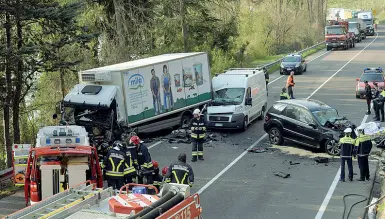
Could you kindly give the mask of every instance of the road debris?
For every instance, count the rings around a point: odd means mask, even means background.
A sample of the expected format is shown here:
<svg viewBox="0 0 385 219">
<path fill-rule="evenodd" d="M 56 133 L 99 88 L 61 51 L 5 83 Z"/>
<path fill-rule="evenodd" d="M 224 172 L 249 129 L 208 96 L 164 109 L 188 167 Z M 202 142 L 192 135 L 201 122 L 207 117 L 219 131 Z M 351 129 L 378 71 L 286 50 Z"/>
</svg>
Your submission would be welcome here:
<svg viewBox="0 0 385 219">
<path fill-rule="evenodd" d="M 317 157 L 313 159 L 318 163 L 328 163 L 329 161 L 329 159 L 324 157 Z"/>
<path fill-rule="evenodd" d="M 282 178 L 289 178 L 290 176 L 290 174 L 281 172 L 274 172 L 274 175 L 278 176 Z"/>
<path fill-rule="evenodd" d="M 297 165 L 301 163 L 297 162 L 294 162 L 290 161 L 290 163 L 289 161 L 290 165 Z"/>
<path fill-rule="evenodd" d="M 267 152 L 267 149 L 261 148 L 254 148 L 246 150 L 249 152 L 256 153 L 262 153 Z"/>
</svg>

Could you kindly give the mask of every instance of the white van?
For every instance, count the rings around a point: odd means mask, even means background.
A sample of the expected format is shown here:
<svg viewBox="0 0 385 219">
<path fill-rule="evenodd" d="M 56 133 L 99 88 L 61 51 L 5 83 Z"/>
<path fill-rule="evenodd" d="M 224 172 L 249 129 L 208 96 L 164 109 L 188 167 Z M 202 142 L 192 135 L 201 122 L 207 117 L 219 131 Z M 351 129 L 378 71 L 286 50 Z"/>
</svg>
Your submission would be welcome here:
<svg viewBox="0 0 385 219">
<path fill-rule="evenodd" d="M 206 120 L 208 128 L 227 129 L 239 129 L 246 130 L 249 123 L 257 118 L 262 119 L 267 108 L 267 93 L 264 73 L 262 69 L 248 68 L 239 68 L 237 69 L 230 69 L 224 73 L 216 76 L 212 79 L 213 93 L 213 100 L 207 108 Z"/>
</svg>

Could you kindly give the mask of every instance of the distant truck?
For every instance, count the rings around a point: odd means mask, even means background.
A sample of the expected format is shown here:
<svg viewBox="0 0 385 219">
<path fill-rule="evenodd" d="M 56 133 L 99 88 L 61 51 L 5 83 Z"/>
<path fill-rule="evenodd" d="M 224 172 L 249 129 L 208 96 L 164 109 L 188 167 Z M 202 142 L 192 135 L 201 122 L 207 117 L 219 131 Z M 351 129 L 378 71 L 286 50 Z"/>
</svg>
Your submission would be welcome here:
<svg viewBox="0 0 385 219">
<path fill-rule="evenodd" d="M 345 50 L 355 47 L 355 40 L 354 33 L 348 31 L 348 22 L 344 21 L 345 22 L 338 22 L 338 25 L 334 25 L 326 26 L 325 29 L 325 40 L 327 51 L 331 50 L 333 48 L 342 48 Z M 335 23 L 330 23 L 333 24 Z"/>
<path fill-rule="evenodd" d="M 366 26 L 366 35 L 369 36 L 374 36 L 374 17 L 372 12 L 370 11 L 365 11 L 363 12 L 359 12 L 357 15 L 357 17 L 362 19 L 365 22 Z"/>
<path fill-rule="evenodd" d="M 92 136 L 105 136 L 105 142 L 121 137 L 122 133 L 129 133 L 133 131 L 143 133 L 156 131 L 180 125 L 187 125 L 192 117 L 192 111 L 196 108 L 201 108 L 212 99 L 211 78 L 208 57 L 203 51 L 193 53 L 181 53 L 167 54 L 88 70 L 79 72 L 80 84 L 75 85 L 73 89 L 66 95 L 61 105 L 62 119 L 68 123 L 83 126 L 91 132 Z"/>
<path fill-rule="evenodd" d="M 355 22 L 359 24 L 359 28 L 361 36 L 361 38 L 362 40 L 367 38 L 365 37 L 367 36 L 366 33 L 367 32 L 366 29 L 366 25 L 364 21 L 360 18 L 350 18 L 352 19 L 348 19 L 349 24 L 350 23 L 354 23 Z"/>
</svg>

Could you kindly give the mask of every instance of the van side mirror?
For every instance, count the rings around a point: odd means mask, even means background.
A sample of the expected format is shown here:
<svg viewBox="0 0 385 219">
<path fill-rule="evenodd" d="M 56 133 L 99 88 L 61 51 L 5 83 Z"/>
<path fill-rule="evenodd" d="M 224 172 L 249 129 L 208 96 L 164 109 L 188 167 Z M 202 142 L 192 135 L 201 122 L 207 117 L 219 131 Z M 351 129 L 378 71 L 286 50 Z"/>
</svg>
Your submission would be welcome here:
<svg viewBox="0 0 385 219">
<path fill-rule="evenodd" d="M 356 81 L 359 81 L 359 78 L 356 78 Z"/>
<path fill-rule="evenodd" d="M 247 98 L 245 104 L 246 105 L 252 106 L 252 98 Z"/>
</svg>

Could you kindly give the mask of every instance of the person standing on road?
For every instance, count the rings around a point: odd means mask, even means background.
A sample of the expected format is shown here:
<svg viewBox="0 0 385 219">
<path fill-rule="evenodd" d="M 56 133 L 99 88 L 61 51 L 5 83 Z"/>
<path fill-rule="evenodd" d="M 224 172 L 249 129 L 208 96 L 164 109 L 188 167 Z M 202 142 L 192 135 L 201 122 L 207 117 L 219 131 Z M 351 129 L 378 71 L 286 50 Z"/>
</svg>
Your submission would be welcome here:
<svg viewBox="0 0 385 219">
<path fill-rule="evenodd" d="M 168 183 L 186 184 L 192 187 L 192 186 L 194 182 L 194 175 L 192 167 L 188 164 L 186 162 L 187 158 L 185 153 L 181 153 L 178 157 L 178 161 L 172 163 L 168 168 L 167 172 L 165 176 L 165 182 Z"/>
<path fill-rule="evenodd" d="M 378 85 L 375 81 L 373 84 L 375 91 L 373 95 L 373 108 L 375 112 L 375 117 L 372 119 L 376 120 L 380 118 L 379 115 L 378 105 L 379 101 L 378 98 L 380 93 Z"/>
<path fill-rule="evenodd" d="M 361 127 L 357 129 L 359 135 L 357 139 L 355 144 L 354 153 L 357 157 L 359 167 L 360 171 L 360 177 L 357 181 L 362 181 L 369 180 L 370 176 L 368 160 L 368 157 L 371 151 L 373 144 L 370 136 L 366 135 L 365 134 L 363 128 L 361 128 Z"/>
<path fill-rule="evenodd" d="M 291 71 L 291 72 L 287 80 L 286 86 L 288 90 L 288 93 L 291 98 L 291 99 L 295 99 L 293 95 L 293 88 L 295 84 L 294 79 L 294 71 Z"/>
<path fill-rule="evenodd" d="M 263 69 L 266 83 L 266 87 L 267 93 L 268 95 L 268 90 L 269 78 L 269 74 L 266 68 L 264 67 Z"/>
<path fill-rule="evenodd" d="M 340 181 L 345 183 L 345 161 L 346 161 L 348 168 L 349 173 L 348 176 L 350 181 L 354 180 L 353 179 L 353 174 L 352 157 L 354 149 L 355 141 L 356 140 L 351 137 L 352 129 L 348 128 L 344 130 L 345 135 L 344 137 L 340 139 L 339 143 L 340 145 L 341 169 Z"/>
<path fill-rule="evenodd" d="M 290 99 L 290 96 L 287 94 L 286 89 L 287 88 L 282 88 L 282 92 L 280 94 L 280 100 Z"/>
<path fill-rule="evenodd" d="M 375 114 L 376 116 L 374 118 L 375 121 L 380 121 L 380 114 L 381 116 L 381 122 L 384 122 L 384 108 L 385 96 L 385 92 L 382 87 L 381 89 L 380 87 L 377 97 L 373 102 L 375 110 Z"/>
<path fill-rule="evenodd" d="M 372 94 L 371 87 L 368 83 L 368 81 L 363 82 L 365 83 L 365 96 L 367 104 L 368 110 L 366 114 L 366 115 L 370 115 L 371 113 L 371 106 Z"/>
<path fill-rule="evenodd" d="M 203 117 L 200 116 L 200 112 L 201 113 L 199 109 L 195 109 L 193 113 L 194 118 L 191 121 L 189 126 L 191 131 L 192 149 L 192 162 L 196 162 L 198 157 L 199 160 L 204 160 L 203 155 L 203 144 L 206 132 L 206 125 Z"/>
</svg>

